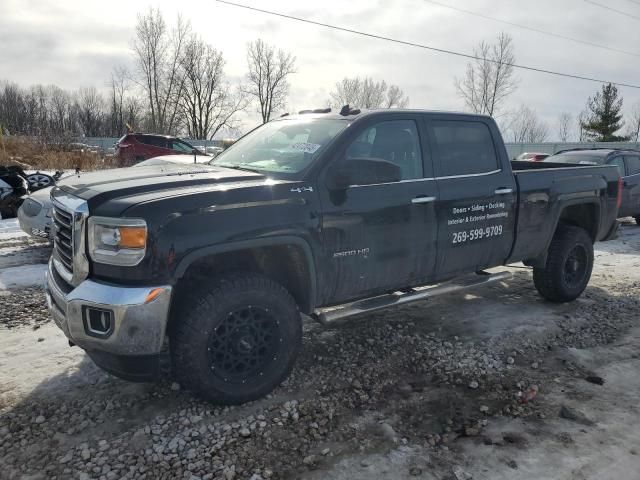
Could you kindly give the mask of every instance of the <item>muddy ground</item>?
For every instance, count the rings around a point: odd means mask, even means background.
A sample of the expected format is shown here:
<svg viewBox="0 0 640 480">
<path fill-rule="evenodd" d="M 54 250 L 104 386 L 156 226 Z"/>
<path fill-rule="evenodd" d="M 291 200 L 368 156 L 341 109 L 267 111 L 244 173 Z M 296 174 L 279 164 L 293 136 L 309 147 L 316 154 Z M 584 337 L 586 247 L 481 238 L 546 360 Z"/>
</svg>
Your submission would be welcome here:
<svg viewBox="0 0 640 480">
<path fill-rule="evenodd" d="M 368 316 L 329 329 L 306 321 L 303 351 L 291 377 L 269 397 L 243 406 L 222 408 L 198 400 L 169 380 L 160 384 L 130 384 L 102 372 L 77 348 L 72 348 L 48 318 L 40 285 L 49 246 L 21 235 L 12 223 L 0 222 L 0 479 L 108 479 L 131 478 L 164 479 L 243 479 L 247 478 L 356 479 L 631 479 L 640 479 L 640 228 L 632 221 L 622 223 L 620 239 L 597 245 L 596 265 L 590 286 L 580 300 L 559 306 L 543 301 L 533 288 L 530 269 L 514 266 L 511 280 L 463 294 L 455 294 Z"/>
</svg>

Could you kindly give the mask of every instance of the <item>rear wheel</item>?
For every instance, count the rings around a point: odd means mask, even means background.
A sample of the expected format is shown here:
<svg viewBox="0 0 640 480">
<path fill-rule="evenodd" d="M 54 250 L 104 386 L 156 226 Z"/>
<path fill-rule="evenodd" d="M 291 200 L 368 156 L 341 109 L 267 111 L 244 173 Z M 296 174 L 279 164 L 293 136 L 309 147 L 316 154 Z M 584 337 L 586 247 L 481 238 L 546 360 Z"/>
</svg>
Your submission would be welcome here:
<svg viewBox="0 0 640 480">
<path fill-rule="evenodd" d="M 170 341 L 174 374 L 182 385 L 217 403 L 230 404 L 244 403 L 261 397 L 273 390 L 289 374 L 301 345 L 302 331 L 300 314 L 294 300 L 282 286 L 262 275 L 237 273 L 218 278 L 210 285 L 193 294 L 189 294 L 178 304 L 174 315 Z"/>
<path fill-rule="evenodd" d="M 593 243 L 587 232 L 583 228 L 560 224 L 553 238 L 549 250 L 545 268 L 534 268 L 533 273 L 534 284 L 538 291 L 545 299 L 555 302 L 565 302 L 573 300 L 581 295 L 589 281 L 593 266 Z"/>
</svg>

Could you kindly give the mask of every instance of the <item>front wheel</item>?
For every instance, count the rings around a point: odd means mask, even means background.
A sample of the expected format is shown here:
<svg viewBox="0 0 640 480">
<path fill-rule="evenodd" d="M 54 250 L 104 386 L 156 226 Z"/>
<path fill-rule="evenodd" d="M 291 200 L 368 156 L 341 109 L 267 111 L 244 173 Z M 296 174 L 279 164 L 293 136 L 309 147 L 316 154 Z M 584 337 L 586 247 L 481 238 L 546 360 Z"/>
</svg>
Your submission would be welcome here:
<svg viewBox="0 0 640 480">
<path fill-rule="evenodd" d="M 224 404 L 238 404 L 257 399 L 267 394 L 283 381 L 289 373 L 300 349 L 302 336 L 301 318 L 295 301 L 281 285 L 262 275 L 237 273 L 220 277 L 204 288 L 185 296 L 174 311 L 170 340 L 173 372 L 180 383 L 211 401 Z"/>
<path fill-rule="evenodd" d="M 27 175 L 27 180 L 29 184 L 29 188 L 30 192 L 34 192 L 39 190 L 53 186 L 55 184 L 55 180 L 52 176 L 38 172 L 36 173 Z"/>
<path fill-rule="evenodd" d="M 587 286 L 592 272 L 594 256 L 593 251 L 593 243 L 587 232 L 579 227 L 567 225 L 560 225 L 555 234 L 549 247 L 547 260 L 544 268 L 533 268 L 533 274 L 534 284 L 538 291 L 545 299 L 555 302 L 570 302 L 580 296 Z"/>
</svg>

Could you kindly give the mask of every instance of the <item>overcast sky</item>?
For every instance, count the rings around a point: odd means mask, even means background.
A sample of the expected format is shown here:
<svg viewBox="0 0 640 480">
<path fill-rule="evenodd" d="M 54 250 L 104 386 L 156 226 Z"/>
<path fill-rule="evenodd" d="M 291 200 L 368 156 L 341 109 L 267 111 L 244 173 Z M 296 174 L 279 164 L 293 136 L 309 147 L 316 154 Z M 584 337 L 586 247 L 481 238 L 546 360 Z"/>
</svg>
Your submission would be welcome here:
<svg viewBox="0 0 640 480">
<path fill-rule="evenodd" d="M 345 76 L 369 76 L 399 85 L 410 96 L 410 108 L 461 110 L 465 106 L 455 92 L 454 77 L 463 75 L 467 61 L 461 58 L 291 21 L 210 1 L 173 0 L 150 4 L 120 0 L 101 1 L 85 0 L 0 0 L 0 79 L 13 81 L 25 86 L 38 83 L 53 84 L 69 89 L 92 85 L 104 88 L 114 67 L 133 64 L 131 45 L 137 13 L 151 6 L 159 6 L 170 26 L 178 13 L 191 22 L 193 30 L 225 54 L 229 79 L 238 80 L 246 73 L 245 44 L 257 38 L 292 52 L 297 58 L 297 73 L 291 77 L 289 111 L 324 106 L 335 83 Z M 517 63 L 547 69 L 640 85 L 640 20 L 609 11 L 584 0 L 539 0 L 534 2 L 518 0 L 438 0 L 442 3 L 532 27 L 636 53 L 628 55 L 548 36 L 447 9 L 421 0 L 324 0 L 320 2 L 236 0 L 242 3 L 323 22 L 441 48 L 470 53 L 481 39 L 493 40 L 501 30 L 513 35 Z M 555 139 L 557 118 L 560 112 L 569 112 L 576 116 L 584 107 L 586 99 L 600 88 L 599 84 L 518 70 L 519 88 L 508 102 L 513 110 L 523 103 L 537 111 L 551 126 L 551 140 Z M 633 0 L 597 0 L 603 4 L 640 17 L 640 2 Z M 640 99 L 640 90 L 620 87 L 627 110 Z M 243 122 L 246 130 L 258 120 L 253 111 Z"/>
</svg>

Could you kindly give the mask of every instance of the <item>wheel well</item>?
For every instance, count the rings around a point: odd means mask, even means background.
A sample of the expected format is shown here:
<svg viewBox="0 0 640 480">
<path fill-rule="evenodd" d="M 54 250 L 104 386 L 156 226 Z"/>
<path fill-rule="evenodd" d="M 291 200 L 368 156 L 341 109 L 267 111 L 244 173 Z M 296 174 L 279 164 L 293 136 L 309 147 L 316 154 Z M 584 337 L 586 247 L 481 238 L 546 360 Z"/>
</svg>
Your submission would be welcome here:
<svg viewBox="0 0 640 480">
<path fill-rule="evenodd" d="M 594 243 L 597 239 L 597 235 L 599 226 L 599 212 L 598 207 L 594 204 L 578 204 L 565 207 L 562 211 L 555 230 L 552 235 L 555 235 L 558 227 L 563 224 L 567 225 L 571 225 L 583 228 L 589 235 Z M 545 266 L 547 259 L 548 251 L 546 250 L 537 257 L 529 259 L 525 259 L 523 263 L 528 266 L 537 267 L 541 268 Z"/>
<path fill-rule="evenodd" d="M 587 231 L 587 232 L 595 243 L 598 231 L 599 223 L 599 212 L 595 204 L 579 204 L 565 207 L 560 216 L 558 224 L 563 223 L 580 227 Z"/>
<path fill-rule="evenodd" d="M 192 288 L 194 284 L 201 284 L 209 279 L 214 275 L 218 275 L 233 271 L 244 271 L 261 273 L 277 282 L 287 289 L 294 299 L 303 313 L 310 313 L 313 308 L 311 291 L 312 287 L 311 275 L 304 251 L 296 245 L 278 245 L 252 248 L 204 256 L 194 261 L 187 269 L 177 285 L 177 295 L 186 288 Z"/>
</svg>

